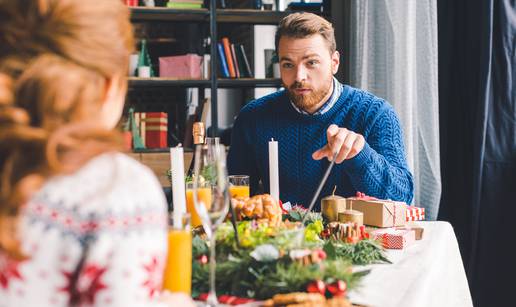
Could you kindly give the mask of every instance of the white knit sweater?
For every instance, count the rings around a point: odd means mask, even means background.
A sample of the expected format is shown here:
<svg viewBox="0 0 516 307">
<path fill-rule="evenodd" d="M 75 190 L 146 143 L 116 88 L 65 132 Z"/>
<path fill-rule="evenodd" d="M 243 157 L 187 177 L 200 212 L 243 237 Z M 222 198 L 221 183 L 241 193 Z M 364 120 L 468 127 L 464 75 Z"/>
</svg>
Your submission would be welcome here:
<svg viewBox="0 0 516 307">
<path fill-rule="evenodd" d="M 96 157 L 74 174 L 51 178 L 23 209 L 20 231 L 22 249 L 29 259 L 18 263 L 0 252 L 0 306 L 35 306 L 144 306 L 157 305 L 155 298 L 160 289 L 167 248 L 166 231 L 167 227 L 166 202 L 161 187 L 151 171 L 134 160 L 120 153 L 109 153 Z"/>
</svg>

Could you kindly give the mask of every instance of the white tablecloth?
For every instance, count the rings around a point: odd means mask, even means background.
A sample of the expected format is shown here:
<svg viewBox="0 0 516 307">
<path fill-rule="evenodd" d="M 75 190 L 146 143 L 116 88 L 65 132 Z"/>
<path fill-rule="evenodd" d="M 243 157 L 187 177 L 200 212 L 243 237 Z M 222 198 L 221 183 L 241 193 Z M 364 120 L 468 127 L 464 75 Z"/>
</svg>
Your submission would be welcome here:
<svg viewBox="0 0 516 307">
<path fill-rule="evenodd" d="M 372 270 L 361 282 L 361 287 L 349 293 L 350 300 L 354 303 L 374 307 L 398 307 L 451 306 L 455 307 L 472 306 L 472 301 L 456 238 L 452 227 L 448 222 L 417 222 L 416 224 L 424 227 L 423 239 L 418 241 L 403 250 L 388 250 L 387 256 L 394 264 L 382 264 L 360 267 L 356 269 L 371 268 Z"/>
</svg>

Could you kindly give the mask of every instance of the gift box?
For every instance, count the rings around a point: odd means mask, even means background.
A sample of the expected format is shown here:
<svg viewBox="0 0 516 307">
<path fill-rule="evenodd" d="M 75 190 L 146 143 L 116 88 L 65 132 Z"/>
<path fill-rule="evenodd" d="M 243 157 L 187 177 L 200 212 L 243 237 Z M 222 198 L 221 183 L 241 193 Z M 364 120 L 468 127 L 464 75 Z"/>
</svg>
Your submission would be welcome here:
<svg viewBox="0 0 516 307">
<path fill-rule="evenodd" d="M 384 248 L 391 249 L 403 249 L 412 244 L 415 240 L 415 231 L 411 229 L 410 230 L 406 229 L 397 229 L 391 228 L 389 229 L 385 229 L 374 231 L 371 234 L 374 239 L 380 241 Z"/>
<path fill-rule="evenodd" d="M 161 112 L 146 112 L 144 118 L 142 119 L 145 123 L 145 144 L 146 148 L 163 148 L 168 147 L 167 142 L 168 119 L 167 113 Z"/>
<path fill-rule="evenodd" d="M 396 227 L 396 229 L 403 230 L 413 230 L 415 233 L 415 240 L 421 240 L 423 237 L 424 229 L 423 227 L 414 225 L 415 226 L 409 225 L 401 227 Z"/>
<path fill-rule="evenodd" d="M 187 55 L 175 56 L 163 57 L 159 57 L 159 73 L 160 77 L 164 77 L 186 79 L 200 79 L 201 77 L 202 57 L 195 54 L 185 54 Z"/>
<path fill-rule="evenodd" d="M 425 209 L 423 208 L 412 206 L 408 206 L 406 210 L 406 221 L 417 221 L 424 220 L 425 218 Z"/>
<path fill-rule="evenodd" d="M 346 199 L 352 208 L 352 209 L 360 211 L 364 214 L 363 221 L 365 225 L 380 227 L 404 226 L 406 223 L 406 210 L 407 206 L 406 203 L 387 200 L 382 200 L 369 197 L 352 197 Z"/>
</svg>

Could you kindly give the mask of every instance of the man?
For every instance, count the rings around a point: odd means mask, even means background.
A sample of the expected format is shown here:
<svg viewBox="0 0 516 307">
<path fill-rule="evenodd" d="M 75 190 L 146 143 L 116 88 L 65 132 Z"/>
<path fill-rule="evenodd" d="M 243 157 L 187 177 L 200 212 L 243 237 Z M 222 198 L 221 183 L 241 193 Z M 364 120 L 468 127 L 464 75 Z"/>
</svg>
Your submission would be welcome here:
<svg viewBox="0 0 516 307">
<path fill-rule="evenodd" d="M 297 13 L 286 16 L 281 22 L 276 34 L 276 49 L 280 63 L 281 76 L 285 89 L 251 102 L 242 109 L 234 124 L 228 160 L 228 170 L 230 174 L 250 174 L 252 192 L 257 194 L 260 180 L 267 192 L 269 187 L 268 142 L 273 139 L 278 141 L 279 153 L 279 183 L 281 200 L 308 206 L 330 160 L 336 155 L 336 163 L 321 193 L 320 198 L 330 194 L 333 188 L 337 187 L 336 194 L 347 197 L 355 195 L 357 191 L 379 198 L 410 202 L 413 197 L 413 178 L 406 165 L 403 140 L 399 121 L 391 105 L 370 93 L 341 84 L 333 77 L 339 66 L 339 54 L 336 48 L 333 26 L 327 21 L 316 15 L 308 13 Z"/>
</svg>

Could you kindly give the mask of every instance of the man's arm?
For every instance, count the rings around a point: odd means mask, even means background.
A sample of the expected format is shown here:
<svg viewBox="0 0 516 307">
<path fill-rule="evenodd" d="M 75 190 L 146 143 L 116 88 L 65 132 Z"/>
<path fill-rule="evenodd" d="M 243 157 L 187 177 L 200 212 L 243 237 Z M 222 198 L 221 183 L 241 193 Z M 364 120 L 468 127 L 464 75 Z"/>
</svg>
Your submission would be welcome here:
<svg viewBox="0 0 516 307">
<path fill-rule="evenodd" d="M 359 134 L 344 128 L 339 128 L 334 125 L 329 127 L 327 132 L 328 144 L 313 154 L 314 159 L 321 159 L 325 157 L 332 157 L 334 152 L 338 152 L 336 163 L 344 163 L 346 171 L 355 189 L 369 195 L 384 199 L 389 199 L 411 203 L 413 196 L 413 178 L 406 164 L 401 128 L 397 117 L 393 109 L 389 107 L 382 112 L 374 122 L 366 140 Z"/>
<path fill-rule="evenodd" d="M 412 175 L 408 169 L 405 156 L 402 132 L 398 118 L 393 109 L 389 107 L 379 115 L 373 124 L 372 128 L 368 135 L 365 146 L 355 157 L 344 162 L 346 166 L 345 169 L 350 178 L 352 183 L 356 190 L 363 192 L 369 195 L 384 199 L 391 199 L 410 203 L 413 198 L 413 179 Z"/>
</svg>

